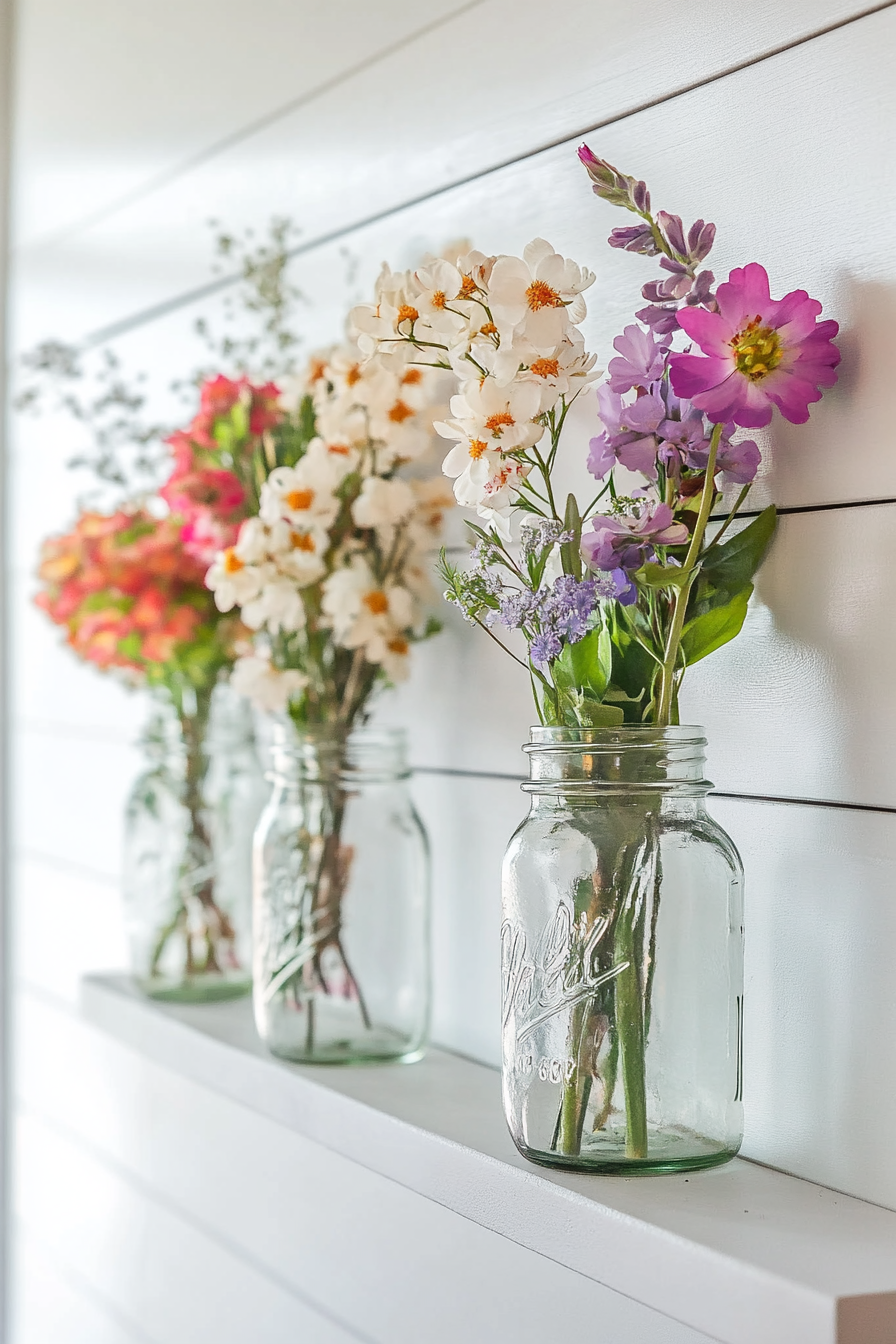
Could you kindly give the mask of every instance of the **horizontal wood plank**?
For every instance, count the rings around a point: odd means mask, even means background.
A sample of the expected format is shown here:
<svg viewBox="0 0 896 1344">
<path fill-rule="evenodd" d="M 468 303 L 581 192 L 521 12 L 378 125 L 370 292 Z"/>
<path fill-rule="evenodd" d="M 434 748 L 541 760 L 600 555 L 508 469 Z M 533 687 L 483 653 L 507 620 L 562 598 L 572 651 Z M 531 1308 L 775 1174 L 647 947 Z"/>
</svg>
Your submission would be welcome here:
<svg viewBox="0 0 896 1344">
<path fill-rule="evenodd" d="M 170 1221 L 179 1239 L 178 1212 L 189 1218 L 192 1239 L 208 1234 L 240 1258 L 250 1282 L 266 1273 L 280 1287 L 269 1295 L 269 1310 L 289 1290 L 309 1304 L 328 1304 L 348 1334 L 383 1344 L 416 1344 L 423 1334 L 435 1344 L 508 1338 L 538 1344 L 555 1328 L 560 1301 L 564 1323 L 579 1332 L 598 1317 L 619 1344 L 709 1344 L 705 1336 L 640 1305 L 427 1199 L 137 1055 L 70 1018 L 32 1001 L 23 1012 L 23 1043 L 29 1048 L 21 1082 L 30 1112 L 25 1134 L 39 1136 L 35 1158 L 47 1148 L 47 1172 L 26 1177 L 33 1216 L 39 1216 L 41 1191 L 56 1173 L 58 1152 L 74 1170 L 68 1187 L 76 1197 L 82 1171 L 95 1172 L 103 1239 L 127 1233 L 117 1206 L 142 1205 L 148 1232 Z M 121 1274 L 121 1290 L 133 1308 L 148 1289 Z M 203 1244 L 194 1271 L 200 1284 L 205 1263 L 221 1251 Z M 36 1117 L 42 1113 L 73 1135 L 63 1141 Z M 258 1323 L 254 1334 L 272 1344 L 282 1336 Z M 194 1290 L 185 1309 L 196 1322 L 200 1294 Z M 244 1344 L 235 1321 L 220 1338 Z M 115 1208 L 102 1207 L 105 1190 L 115 1187 Z M 190 1344 L 214 1340 L 210 1323 Z M 163 1340 L 178 1344 L 181 1337 L 168 1324 Z M 239 1308 L 238 1318 L 247 1321 L 252 1299 Z"/>
</svg>

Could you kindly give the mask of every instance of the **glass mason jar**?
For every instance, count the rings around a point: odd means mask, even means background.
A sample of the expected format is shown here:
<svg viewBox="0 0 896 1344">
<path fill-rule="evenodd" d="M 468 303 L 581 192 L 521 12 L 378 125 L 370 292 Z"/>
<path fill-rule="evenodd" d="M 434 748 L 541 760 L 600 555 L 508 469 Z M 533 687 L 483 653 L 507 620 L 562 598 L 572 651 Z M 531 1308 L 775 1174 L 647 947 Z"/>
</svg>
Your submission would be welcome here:
<svg viewBox="0 0 896 1344">
<path fill-rule="evenodd" d="M 135 783 L 126 806 L 124 857 L 124 898 L 132 971 L 139 986 L 152 997 L 182 1002 L 209 1001 L 241 996 L 251 988 L 251 859 L 253 830 L 264 802 L 264 782 L 256 755 L 251 713 L 247 702 L 222 684 L 211 695 L 189 698 L 178 713 L 171 701 L 160 702 L 143 739 L 148 766 Z"/>
<path fill-rule="evenodd" d="M 272 1052 L 289 1060 L 318 1063 L 353 1063 L 374 1060 L 417 1060 L 427 1041 L 430 1009 L 429 923 L 429 862 L 426 835 L 409 796 L 404 733 L 398 730 L 357 729 L 345 742 L 322 730 L 297 733 L 288 719 L 275 724 L 273 739 L 273 793 L 256 830 L 254 856 L 254 999 L 257 1029 Z"/>
<path fill-rule="evenodd" d="M 735 845 L 705 810 L 704 737 L 700 727 L 621 727 L 617 729 L 533 728 L 528 746 L 531 810 L 511 841 L 504 860 L 502 945 L 504 1105 L 512 1138 L 523 1156 L 542 1165 L 608 1173 L 667 1172 L 702 1168 L 725 1162 L 737 1153 L 742 1137 L 741 1044 L 743 989 L 742 868 Z"/>
</svg>

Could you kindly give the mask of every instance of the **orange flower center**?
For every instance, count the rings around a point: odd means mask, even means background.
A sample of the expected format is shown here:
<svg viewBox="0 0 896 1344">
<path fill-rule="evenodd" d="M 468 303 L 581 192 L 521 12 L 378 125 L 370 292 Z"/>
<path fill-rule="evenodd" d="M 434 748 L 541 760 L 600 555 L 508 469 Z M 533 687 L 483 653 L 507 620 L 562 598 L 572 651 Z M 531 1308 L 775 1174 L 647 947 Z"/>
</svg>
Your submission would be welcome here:
<svg viewBox="0 0 896 1344">
<path fill-rule="evenodd" d="M 442 291 L 435 291 L 432 295 L 431 300 L 432 306 L 437 309 L 441 310 L 445 309 L 447 301 L 445 293 Z"/>
<path fill-rule="evenodd" d="M 527 287 L 526 294 L 527 302 L 530 310 L 535 311 L 548 307 L 556 308 L 564 306 L 563 301 L 558 293 L 543 280 L 535 280 Z"/>
<path fill-rule="evenodd" d="M 291 540 L 295 549 L 312 553 L 316 550 L 314 539 L 310 533 L 306 532 L 291 531 Z"/>
<path fill-rule="evenodd" d="M 559 373 L 559 360 L 555 358 L 539 358 L 530 364 L 530 371 L 538 377 L 544 378 L 553 377 L 557 377 Z"/>
<path fill-rule="evenodd" d="M 313 501 L 315 493 L 311 488 L 290 491 L 285 497 L 285 501 L 289 509 L 295 511 L 307 510 L 311 505 Z"/>
<path fill-rule="evenodd" d="M 409 650 L 409 643 L 407 639 L 401 636 L 397 636 L 387 641 L 387 647 L 389 651 L 398 655 L 406 655 Z"/>
<path fill-rule="evenodd" d="M 487 443 L 479 439 L 470 440 L 469 449 L 469 454 L 472 459 L 477 460 L 487 451 Z"/>
<path fill-rule="evenodd" d="M 244 568 L 244 563 L 237 555 L 234 548 L 228 548 L 224 553 L 224 569 L 227 574 L 236 574 Z"/>
<path fill-rule="evenodd" d="M 415 411 L 399 398 L 387 414 L 391 422 L 400 424 L 413 415 Z"/>
<path fill-rule="evenodd" d="M 309 369 L 309 379 L 312 383 L 320 380 L 325 376 L 327 367 L 326 361 L 319 359 L 312 359 Z"/>
<path fill-rule="evenodd" d="M 761 318 L 757 316 L 731 340 L 730 345 L 734 354 L 735 368 L 753 382 L 760 381 L 775 369 L 780 363 L 784 353 L 778 332 L 773 328 L 761 325 Z"/>
<path fill-rule="evenodd" d="M 485 423 L 486 428 L 492 433 L 493 437 L 500 438 L 505 427 L 513 426 L 515 423 L 513 416 L 507 411 L 496 413 L 488 418 Z"/>
<path fill-rule="evenodd" d="M 418 385 L 422 380 L 423 375 L 421 369 L 407 369 L 401 379 L 401 385 Z"/>
<path fill-rule="evenodd" d="M 398 311 L 396 322 L 396 326 L 406 321 L 415 322 L 419 317 L 419 313 L 413 306 L 407 305 L 401 305 Z"/>
<path fill-rule="evenodd" d="M 385 614 L 388 610 L 388 599 L 385 593 L 379 590 L 375 590 L 364 595 L 363 600 L 364 604 L 372 614 L 376 616 Z"/>
<path fill-rule="evenodd" d="M 490 336 L 497 334 L 497 328 L 495 324 L 491 322 L 487 322 L 481 326 L 479 330 L 481 335 Z"/>
<path fill-rule="evenodd" d="M 328 452 L 336 455 L 347 456 L 350 454 L 350 450 L 349 446 L 341 444 L 332 444 L 328 446 Z"/>
<path fill-rule="evenodd" d="M 346 382 L 349 387 L 353 386 L 360 381 L 362 376 L 359 364 L 353 364 L 346 373 Z"/>
<path fill-rule="evenodd" d="M 474 296 L 478 288 L 478 286 L 471 276 L 465 275 L 462 277 L 461 288 L 457 296 L 458 299 L 468 299 Z"/>
</svg>

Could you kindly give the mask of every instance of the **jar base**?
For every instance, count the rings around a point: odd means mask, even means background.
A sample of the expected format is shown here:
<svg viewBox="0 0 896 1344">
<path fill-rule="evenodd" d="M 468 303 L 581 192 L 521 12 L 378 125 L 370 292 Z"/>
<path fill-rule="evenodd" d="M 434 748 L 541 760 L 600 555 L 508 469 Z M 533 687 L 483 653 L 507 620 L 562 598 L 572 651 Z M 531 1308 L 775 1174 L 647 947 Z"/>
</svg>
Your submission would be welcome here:
<svg viewBox="0 0 896 1344">
<path fill-rule="evenodd" d="M 680 1128 L 649 1127 L 647 1156 L 633 1157 L 626 1154 L 624 1128 L 586 1135 L 579 1153 L 565 1153 L 553 1150 L 539 1150 L 513 1139 L 519 1152 L 528 1160 L 538 1165 L 561 1170 L 591 1172 L 596 1174 L 628 1176 L 672 1174 L 706 1169 L 725 1164 L 738 1154 L 739 1144 L 721 1144 Z"/>
<path fill-rule="evenodd" d="M 362 1066 L 369 1065 L 410 1064 L 418 1062 L 426 1053 L 426 1046 L 399 1048 L 366 1049 L 347 1043 L 343 1046 L 338 1042 L 331 1046 L 322 1047 L 310 1053 L 300 1049 L 293 1049 L 287 1046 L 275 1046 L 268 1043 L 267 1047 L 274 1056 L 292 1063 L 306 1065 L 339 1066 Z"/>
<path fill-rule="evenodd" d="M 251 993 L 252 983 L 251 978 L 214 975 L 204 975 L 178 980 L 162 978 L 147 979 L 136 977 L 135 982 L 140 990 L 148 997 L 159 1001 L 178 1003 L 208 1003 L 232 1000 L 244 997 Z"/>
</svg>

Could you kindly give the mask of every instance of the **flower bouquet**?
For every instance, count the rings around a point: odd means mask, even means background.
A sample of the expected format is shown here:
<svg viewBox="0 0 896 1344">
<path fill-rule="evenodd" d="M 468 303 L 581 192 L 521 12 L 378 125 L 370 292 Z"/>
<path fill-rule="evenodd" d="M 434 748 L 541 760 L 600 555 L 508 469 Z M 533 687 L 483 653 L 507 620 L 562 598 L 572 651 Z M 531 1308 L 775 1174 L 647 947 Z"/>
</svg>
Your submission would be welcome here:
<svg viewBox="0 0 896 1344">
<path fill-rule="evenodd" d="M 464 571 L 441 558 L 447 598 L 520 662 L 530 679 L 539 721 L 529 743 L 533 808 L 511 843 L 504 866 L 504 1102 L 513 1138 L 524 1155 L 546 1164 L 604 1170 L 677 1170 L 725 1161 L 741 1142 L 740 1035 L 742 1017 L 741 870 L 735 847 L 703 809 L 702 730 L 679 726 L 678 696 L 686 669 L 737 636 L 777 519 L 771 506 L 744 523 L 740 516 L 760 462 L 759 446 L 739 431 L 768 425 L 774 409 L 796 424 L 836 378 L 835 322 L 817 320 L 821 306 L 801 290 L 771 300 L 767 274 L 757 262 L 737 269 L 720 285 L 703 265 L 714 243 L 715 226 L 652 210 L 647 187 L 581 148 L 597 196 L 636 215 L 637 223 L 612 232 L 610 245 L 659 260 L 662 277 L 643 286 L 647 304 L 614 342 L 616 353 L 597 392 L 599 432 L 591 439 L 587 465 L 596 482 L 592 499 L 558 498 L 562 434 L 570 407 L 599 376 L 579 329 L 593 275 L 537 239 L 518 257 L 473 255 L 380 279 L 376 304 L 353 313 L 372 368 L 412 369 L 433 365 L 453 371 L 459 388 L 438 431 L 454 443 L 443 465 L 460 503 L 478 511 L 471 565 Z"/>
<path fill-rule="evenodd" d="M 428 1014 L 425 843 L 403 785 L 407 772 L 397 734 L 362 732 L 376 690 L 406 678 L 413 644 L 435 633 L 439 625 L 422 614 L 428 590 L 426 553 L 439 539 L 443 512 L 455 501 L 445 482 L 418 474 L 431 440 L 435 375 L 428 369 L 361 367 L 359 350 L 346 343 L 313 360 L 307 374 L 253 456 L 245 488 L 254 490 L 253 509 L 233 543 L 219 551 L 206 578 L 221 612 L 239 611 L 242 623 L 256 633 L 255 647 L 236 660 L 232 684 L 261 708 L 281 715 L 275 741 L 275 792 L 256 839 L 255 992 L 258 1029 L 274 1051 L 295 1059 L 334 1060 L 414 1056 L 423 1045 Z M 219 443 L 239 442 L 243 427 L 226 419 L 215 421 L 213 435 Z"/>
<path fill-rule="evenodd" d="M 83 511 L 71 532 L 45 542 L 39 572 L 43 586 L 36 603 L 66 631 L 67 643 L 78 656 L 133 685 L 146 685 L 155 691 L 160 706 L 146 743 L 155 751 L 160 745 L 163 769 L 145 776 L 131 798 L 126 856 L 125 894 L 134 972 L 145 990 L 168 997 L 220 997 L 247 990 L 248 972 L 245 919 L 240 917 L 240 900 L 223 899 L 217 888 L 216 836 L 206 788 L 209 765 L 207 735 L 213 689 L 231 662 L 239 625 L 233 618 L 221 618 L 204 583 L 205 565 L 184 543 L 185 522 L 176 515 L 160 516 L 138 505 L 109 514 Z M 139 855 L 133 846 L 143 821 Z M 169 851 L 169 862 L 162 863 L 163 840 Z"/>
</svg>

